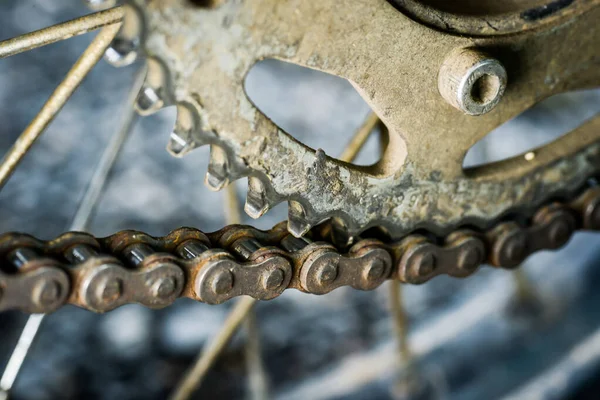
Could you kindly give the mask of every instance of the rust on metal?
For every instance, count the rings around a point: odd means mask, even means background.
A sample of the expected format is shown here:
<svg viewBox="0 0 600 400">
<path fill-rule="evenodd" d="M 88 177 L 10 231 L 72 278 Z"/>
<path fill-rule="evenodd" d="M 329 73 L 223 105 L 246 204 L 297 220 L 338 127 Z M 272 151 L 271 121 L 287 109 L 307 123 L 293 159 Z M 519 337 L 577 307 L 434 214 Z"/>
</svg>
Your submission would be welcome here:
<svg viewBox="0 0 600 400">
<path fill-rule="evenodd" d="M 541 206 L 556 196 L 572 197 L 585 183 L 585 178 L 599 172 L 600 118 L 596 117 L 559 140 L 537 150 L 533 159 L 519 156 L 500 163 L 464 170 L 463 159 L 468 149 L 494 129 L 547 97 L 563 92 L 594 87 L 600 83 L 600 25 L 600 0 L 567 2 L 528 0 L 519 4 L 493 1 L 429 1 L 346 0 L 306 1 L 295 3 L 267 0 L 247 2 L 225 2 L 216 8 L 199 7 L 185 0 L 129 0 L 141 24 L 141 47 L 149 59 L 149 72 L 139 103 L 145 115 L 167 105 L 177 105 L 178 117 L 169 148 L 179 157 L 199 146 L 212 146 L 206 183 L 217 191 L 236 179 L 249 177 L 246 211 L 257 218 L 281 201 L 289 202 L 288 230 L 298 237 L 325 220 L 333 218 L 349 238 L 378 225 L 398 239 L 420 228 L 442 237 L 465 225 L 485 229 L 502 216 L 516 213 L 530 217 Z M 337 75 L 351 82 L 389 130 L 389 143 L 380 161 L 371 167 L 355 166 L 303 145 L 278 127 L 256 108 L 244 91 L 244 80 L 252 65 L 265 58 L 274 58 Z M 438 74 L 448 56 L 462 49 L 474 49 L 506 69 L 507 85 L 500 101 L 484 115 L 474 117 L 452 107 L 439 92 Z M 423 12 L 425 16 L 442 16 L 436 23 L 415 23 L 408 15 Z"/>
<path fill-rule="evenodd" d="M 286 289 L 292 288 L 314 294 L 325 294 L 345 285 L 360 290 L 373 290 L 389 279 L 396 279 L 406 283 L 420 284 L 442 274 L 463 278 L 473 274 L 484 263 L 499 267 L 514 268 L 535 252 L 545 249 L 556 249 L 566 244 L 577 229 L 600 229 L 595 218 L 600 212 L 600 191 L 597 186 L 589 186 L 569 203 L 554 202 L 541 207 L 527 223 L 497 221 L 496 225 L 485 231 L 461 229 L 441 238 L 412 234 L 399 241 L 363 237 L 347 250 L 341 250 L 321 237 L 318 230 L 311 231 L 308 238 L 298 239 L 287 233 L 281 224 L 266 232 L 248 226 L 232 225 L 210 234 L 191 228 L 181 228 L 163 237 L 154 237 L 138 231 L 123 231 L 106 238 L 95 238 L 86 233 L 71 232 L 49 241 L 41 241 L 29 235 L 10 233 L 0 236 L 0 258 L 5 260 L 0 271 L 0 310 L 17 309 L 27 312 L 51 312 L 68 303 L 96 312 L 105 312 L 128 303 L 137 303 L 153 308 L 166 307 L 181 296 L 215 305 L 242 295 L 264 300 L 276 298 Z"/>
</svg>

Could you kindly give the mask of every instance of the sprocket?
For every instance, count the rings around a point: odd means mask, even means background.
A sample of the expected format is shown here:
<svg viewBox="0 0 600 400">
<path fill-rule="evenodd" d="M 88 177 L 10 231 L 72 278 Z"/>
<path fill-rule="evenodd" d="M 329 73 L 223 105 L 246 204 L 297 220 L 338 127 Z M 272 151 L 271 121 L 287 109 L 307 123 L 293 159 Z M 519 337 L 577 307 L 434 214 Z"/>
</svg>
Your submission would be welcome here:
<svg viewBox="0 0 600 400">
<path fill-rule="evenodd" d="M 547 97 L 562 92 L 598 86 L 600 66 L 600 1 L 571 2 L 560 10 L 525 23 L 519 30 L 506 35 L 493 29 L 458 34 L 416 22 L 396 3 L 396 8 L 385 0 L 272 0 L 197 2 L 185 0 L 131 0 L 126 27 L 137 35 L 150 64 L 147 80 L 138 100 L 138 109 L 146 115 L 168 105 L 177 105 L 177 120 L 168 149 L 178 157 L 202 145 L 211 145 L 211 158 L 205 183 L 217 191 L 236 179 L 248 177 L 248 191 L 245 210 L 256 219 L 280 202 L 289 201 L 288 229 L 298 237 L 323 220 L 335 218 L 351 236 L 378 225 L 396 237 L 422 228 L 442 236 L 461 226 L 473 226 L 484 229 L 503 216 L 515 214 L 529 216 L 536 208 L 552 199 L 570 196 L 600 170 L 600 117 L 594 118 L 562 138 L 528 155 L 465 170 L 461 164 L 468 149 L 495 128 Z M 389 144 L 380 162 L 368 168 L 345 163 L 304 145 L 280 129 L 253 105 L 244 91 L 244 80 L 252 65 L 265 58 L 276 58 L 343 77 L 351 82 L 389 129 Z M 481 77 L 498 79 L 490 100 L 473 90 L 486 83 Z M 473 79 L 473 71 L 496 62 L 507 75 L 486 69 Z M 458 74 L 462 68 L 469 77 L 466 89 Z M 477 110 L 469 109 L 460 96 L 462 92 Z M 456 91 L 459 97 L 454 103 L 451 97 Z"/>
</svg>

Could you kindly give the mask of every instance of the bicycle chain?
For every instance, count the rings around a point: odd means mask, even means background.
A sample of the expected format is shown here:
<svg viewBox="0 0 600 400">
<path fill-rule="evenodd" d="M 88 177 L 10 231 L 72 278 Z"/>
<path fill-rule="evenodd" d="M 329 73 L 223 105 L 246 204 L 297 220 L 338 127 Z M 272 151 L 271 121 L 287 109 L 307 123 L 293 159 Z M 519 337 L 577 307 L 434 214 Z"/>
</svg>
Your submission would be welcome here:
<svg viewBox="0 0 600 400">
<path fill-rule="evenodd" d="M 180 296 L 211 304 L 218 304 L 237 296 L 247 295 L 263 301 L 276 298 L 286 289 L 293 288 L 312 294 L 326 294 L 339 287 L 348 286 L 361 290 L 373 290 L 388 279 L 397 279 L 402 282 L 420 284 L 442 274 L 463 278 L 473 274 L 484 262 L 496 267 L 517 268 L 530 254 L 543 249 L 556 249 L 566 244 L 576 230 L 600 230 L 600 186 L 589 186 L 573 202 L 554 202 L 543 207 L 528 222 L 502 221 L 484 233 L 462 228 L 441 239 L 415 233 L 397 241 L 388 241 L 371 238 L 360 238 L 347 251 L 338 249 L 328 240 L 332 230 L 324 228 L 313 230 L 308 237 L 300 239 L 289 234 L 283 222 L 267 232 L 247 226 L 232 225 L 208 234 L 192 228 L 180 228 L 163 237 L 154 237 L 138 231 L 123 231 L 106 238 L 96 238 L 86 233 L 68 232 L 51 241 L 43 241 L 26 234 L 8 233 L 0 236 L 0 311 L 15 309 L 30 313 L 50 313 L 65 304 L 71 304 L 96 312 L 107 312 L 127 303 L 136 303 L 153 308 L 162 308 L 171 304 Z"/>
</svg>

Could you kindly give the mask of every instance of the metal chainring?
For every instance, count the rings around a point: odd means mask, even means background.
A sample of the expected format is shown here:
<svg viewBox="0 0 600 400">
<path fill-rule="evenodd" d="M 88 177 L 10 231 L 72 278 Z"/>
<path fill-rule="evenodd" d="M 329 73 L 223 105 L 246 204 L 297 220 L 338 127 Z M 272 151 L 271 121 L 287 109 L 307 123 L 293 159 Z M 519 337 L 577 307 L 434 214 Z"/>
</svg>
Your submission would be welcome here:
<svg viewBox="0 0 600 400">
<path fill-rule="evenodd" d="M 202 145 L 211 145 L 211 159 L 205 183 L 217 191 L 232 181 L 247 176 L 249 183 L 245 210 L 256 219 L 280 202 L 289 201 L 288 230 L 299 237 L 315 225 L 333 217 L 351 236 L 378 225 L 397 238 L 421 228 L 440 236 L 464 225 L 484 229 L 505 215 L 518 215 L 526 218 L 548 200 L 572 197 L 600 168 L 600 117 L 593 119 L 562 138 L 536 151 L 533 159 L 520 157 L 464 171 L 461 163 L 468 149 L 493 129 L 547 97 L 562 92 L 598 86 L 600 66 L 599 29 L 600 1 L 574 2 L 564 16 L 535 29 L 526 29 L 510 35 L 479 33 L 457 35 L 416 23 L 385 0 L 350 0 L 284 1 L 276 0 L 196 2 L 185 0 L 130 0 L 123 34 L 137 40 L 150 61 L 147 80 L 138 100 L 138 111 L 147 115 L 167 105 L 177 105 L 177 120 L 168 149 L 178 157 Z M 244 78 L 251 67 L 263 58 L 275 58 L 338 75 L 350 81 L 390 130 L 389 144 L 380 162 L 368 168 L 345 163 L 305 146 L 280 129 L 253 105 L 244 92 Z M 480 117 L 468 116 L 447 104 L 438 91 L 438 73 L 445 59 L 454 49 L 480 48 L 505 64 L 509 82 L 503 98 L 494 110 Z"/>
</svg>

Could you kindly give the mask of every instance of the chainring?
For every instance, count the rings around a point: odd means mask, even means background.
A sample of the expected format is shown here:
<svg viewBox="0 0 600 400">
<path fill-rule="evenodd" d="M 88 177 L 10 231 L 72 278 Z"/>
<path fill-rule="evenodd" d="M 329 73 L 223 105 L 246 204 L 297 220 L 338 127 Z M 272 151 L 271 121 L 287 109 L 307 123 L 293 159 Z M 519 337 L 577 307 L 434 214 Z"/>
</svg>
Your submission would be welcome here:
<svg viewBox="0 0 600 400">
<path fill-rule="evenodd" d="M 463 169 L 462 161 L 469 148 L 495 128 L 541 100 L 557 93 L 598 86 L 600 66 L 600 9 L 598 0 L 575 3 L 571 12 L 540 27 L 509 34 L 456 34 L 415 22 L 384 0 L 295 0 L 218 1 L 206 5 L 186 0 L 129 0 L 126 24 L 139 40 L 150 65 L 146 82 L 138 100 L 138 111 L 147 115 L 165 106 L 177 105 L 177 120 L 168 149 L 179 157 L 200 146 L 211 145 L 211 158 L 205 183 L 217 191 L 236 179 L 248 176 L 247 213 L 256 219 L 283 200 L 289 203 L 288 230 L 299 237 L 315 225 L 332 218 L 351 236 L 373 226 L 382 227 L 395 238 L 422 228 L 441 236 L 463 225 L 483 229 L 506 215 L 531 216 L 534 210 L 550 200 L 570 197 L 600 169 L 600 117 L 596 117 L 574 131 L 535 152 L 533 157 L 518 157 L 476 168 Z M 389 144 L 380 162 L 367 168 L 345 163 L 300 143 L 269 120 L 248 98 L 243 88 L 246 75 L 255 62 L 269 57 L 338 75 L 351 82 L 389 129 Z M 493 111 L 477 117 L 467 115 L 447 104 L 438 91 L 438 73 L 450 51 L 465 48 L 480 48 L 505 64 L 509 82 L 503 98 Z"/>
</svg>

